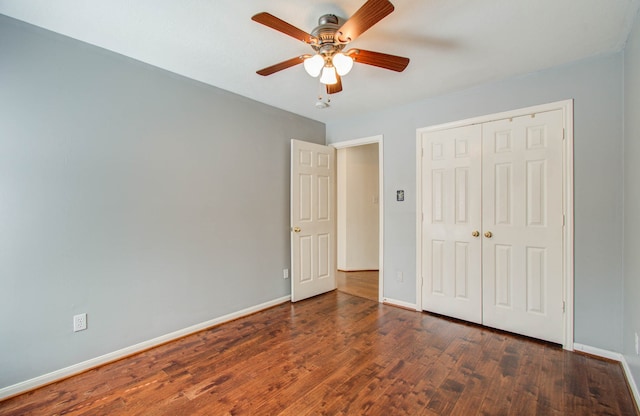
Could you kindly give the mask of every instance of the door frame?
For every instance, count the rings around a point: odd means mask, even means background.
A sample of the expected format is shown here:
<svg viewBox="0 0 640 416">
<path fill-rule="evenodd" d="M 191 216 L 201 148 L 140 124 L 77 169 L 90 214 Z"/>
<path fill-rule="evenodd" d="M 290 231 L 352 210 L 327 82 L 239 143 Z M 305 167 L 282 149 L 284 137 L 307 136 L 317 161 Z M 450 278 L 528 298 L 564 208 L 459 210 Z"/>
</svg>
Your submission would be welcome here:
<svg viewBox="0 0 640 416">
<path fill-rule="evenodd" d="M 378 264 L 379 270 L 378 293 L 378 302 L 384 302 L 383 284 L 384 280 L 383 266 L 384 236 L 384 196 L 383 153 L 383 135 L 367 137 L 327 144 L 339 150 L 340 149 L 378 143 L 378 159 L 379 203 L 379 255 Z M 336 203 L 339 196 L 336 191 Z"/>
<path fill-rule="evenodd" d="M 570 351 L 574 350 L 574 188 L 573 167 L 574 163 L 573 152 L 574 145 L 573 116 L 573 99 L 560 101 L 492 114 L 416 129 L 416 277 L 416 302 L 417 310 L 422 311 L 422 289 L 423 279 L 421 274 L 422 266 L 422 238 L 421 234 L 422 212 L 421 133 L 443 130 L 522 116 L 531 114 L 556 110 L 562 110 L 563 114 L 564 141 L 563 148 L 563 211 L 565 222 L 563 233 L 563 248 L 562 252 L 563 262 L 563 298 L 565 311 L 564 315 L 563 348 Z"/>
</svg>

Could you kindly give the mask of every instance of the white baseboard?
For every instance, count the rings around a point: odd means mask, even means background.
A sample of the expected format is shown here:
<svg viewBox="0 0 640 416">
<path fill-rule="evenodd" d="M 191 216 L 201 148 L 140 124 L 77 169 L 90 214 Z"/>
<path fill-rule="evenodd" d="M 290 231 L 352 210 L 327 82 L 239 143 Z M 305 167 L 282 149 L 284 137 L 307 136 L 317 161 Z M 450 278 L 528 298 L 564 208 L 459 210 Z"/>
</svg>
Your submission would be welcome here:
<svg viewBox="0 0 640 416">
<path fill-rule="evenodd" d="M 381 302 L 391 305 L 413 310 L 418 310 L 417 305 L 402 301 L 388 298 L 383 298 Z"/>
<path fill-rule="evenodd" d="M 574 350 L 586 353 L 592 355 L 616 361 L 621 362 L 623 358 L 622 354 L 582 344 L 574 343 Z"/>
<path fill-rule="evenodd" d="M 574 350 L 580 351 L 592 355 L 614 360 L 620 362 L 628 384 L 637 407 L 640 408 L 640 393 L 637 385 L 634 379 L 630 368 L 623 354 L 581 344 L 574 343 Z"/>
<path fill-rule="evenodd" d="M 209 328 L 230 321 L 261 311 L 280 304 L 290 301 L 291 296 L 286 296 L 251 307 L 204 322 L 143 342 L 64 368 L 0 389 L 0 400 L 23 393 L 54 382 L 83 372 L 107 363 L 118 360 L 131 355 Z"/>
<path fill-rule="evenodd" d="M 624 356 L 622 356 L 622 360 L 621 362 L 628 384 L 631 390 L 636 403 L 636 407 L 640 408 L 640 392 L 638 388 L 637 384 L 632 375 L 631 370 Z"/>
</svg>

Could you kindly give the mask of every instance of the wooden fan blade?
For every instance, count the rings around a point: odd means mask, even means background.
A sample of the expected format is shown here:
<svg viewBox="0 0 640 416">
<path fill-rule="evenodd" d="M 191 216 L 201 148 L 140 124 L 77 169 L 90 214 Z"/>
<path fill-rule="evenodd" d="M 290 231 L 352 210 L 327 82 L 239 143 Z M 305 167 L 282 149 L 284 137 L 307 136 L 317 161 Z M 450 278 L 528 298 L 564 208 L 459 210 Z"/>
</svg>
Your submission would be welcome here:
<svg viewBox="0 0 640 416">
<path fill-rule="evenodd" d="M 331 85 L 327 84 L 326 86 L 326 90 L 327 94 L 334 94 L 342 91 L 342 85 L 341 78 L 337 73 L 336 75 L 337 79 L 337 83 Z"/>
<path fill-rule="evenodd" d="M 410 59 L 408 58 L 360 49 L 352 49 L 346 52 L 355 62 L 374 66 L 399 72 L 401 72 L 406 68 L 410 61 Z"/>
<path fill-rule="evenodd" d="M 267 76 L 279 71 L 283 70 L 296 65 L 303 63 L 304 59 L 308 58 L 308 55 L 302 55 L 276 64 L 262 69 L 256 73 L 263 76 Z"/>
<path fill-rule="evenodd" d="M 390 14 L 394 10 L 394 6 L 387 0 L 369 0 L 348 19 L 336 33 L 335 37 L 336 41 L 344 43 L 353 41 L 359 36 L 383 18 Z"/>
<path fill-rule="evenodd" d="M 266 12 L 255 14 L 251 19 L 255 21 L 271 28 L 308 44 L 317 43 L 317 39 L 308 33 Z"/>
</svg>

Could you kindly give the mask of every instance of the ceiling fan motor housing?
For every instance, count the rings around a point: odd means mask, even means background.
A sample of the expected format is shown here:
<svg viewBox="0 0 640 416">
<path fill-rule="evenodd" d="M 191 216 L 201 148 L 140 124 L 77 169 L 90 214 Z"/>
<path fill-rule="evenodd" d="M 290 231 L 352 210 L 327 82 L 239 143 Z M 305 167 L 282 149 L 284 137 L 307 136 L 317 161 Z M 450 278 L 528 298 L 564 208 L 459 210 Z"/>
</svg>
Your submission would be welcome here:
<svg viewBox="0 0 640 416">
<path fill-rule="evenodd" d="M 326 57 L 329 57 L 342 50 L 346 45 L 341 43 L 336 43 L 335 39 L 335 35 L 339 28 L 339 19 L 336 15 L 330 14 L 325 14 L 319 18 L 317 27 L 312 30 L 311 35 L 318 39 L 318 44 L 311 44 L 312 48 L 318 53 Z"/>
</svg>

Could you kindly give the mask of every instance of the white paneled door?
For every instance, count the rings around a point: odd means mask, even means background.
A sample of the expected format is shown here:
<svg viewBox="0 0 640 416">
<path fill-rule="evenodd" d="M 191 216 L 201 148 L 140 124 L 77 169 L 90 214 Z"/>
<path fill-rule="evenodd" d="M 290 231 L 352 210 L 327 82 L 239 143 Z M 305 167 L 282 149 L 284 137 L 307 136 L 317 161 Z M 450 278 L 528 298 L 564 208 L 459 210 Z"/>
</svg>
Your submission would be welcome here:
<svg viewBox="0 0 640 416">
<path fill-rule="evenodd" d="M 482 324 L 482 299 L 481 250 L 482 240 L 480 236 L 481 212 L 481 126 L 473 125 L 423 134 L 422 157 L 423 162 L 422 182 L 427 191 L 422 193 L 423 200 L 422 245 L 423 251 L 422 274 L 424 278 L 422 290 L 423 303 L 428 311 Z"/>
<path fill-rule="evenodd" d="M 296 140 L 291 140 L 291 219 L 292 283 L 292 301 L 296 302 L 335 289 L 336 251 L 335 178 L 335 148 Z"/>
<path fill-rule="evenodd" d="M 422 223 L 421 227 L 422 307 L 426 310 L 562 344 L 564 338 L 563 283 L 563 111 L 557 110 L 444 130 L 424 132 L 421 136 Z"/>
<path fill-rule="evenodd" d="M 483 190 L 483 321 L 485 325 L 559 343 L 563 342 L 563 281 L 562 277 L 563 211 L 563 172 L 562 168 L 563 130 L 563 118 L 561 109 L 483 124 Z"/>
</svg>

